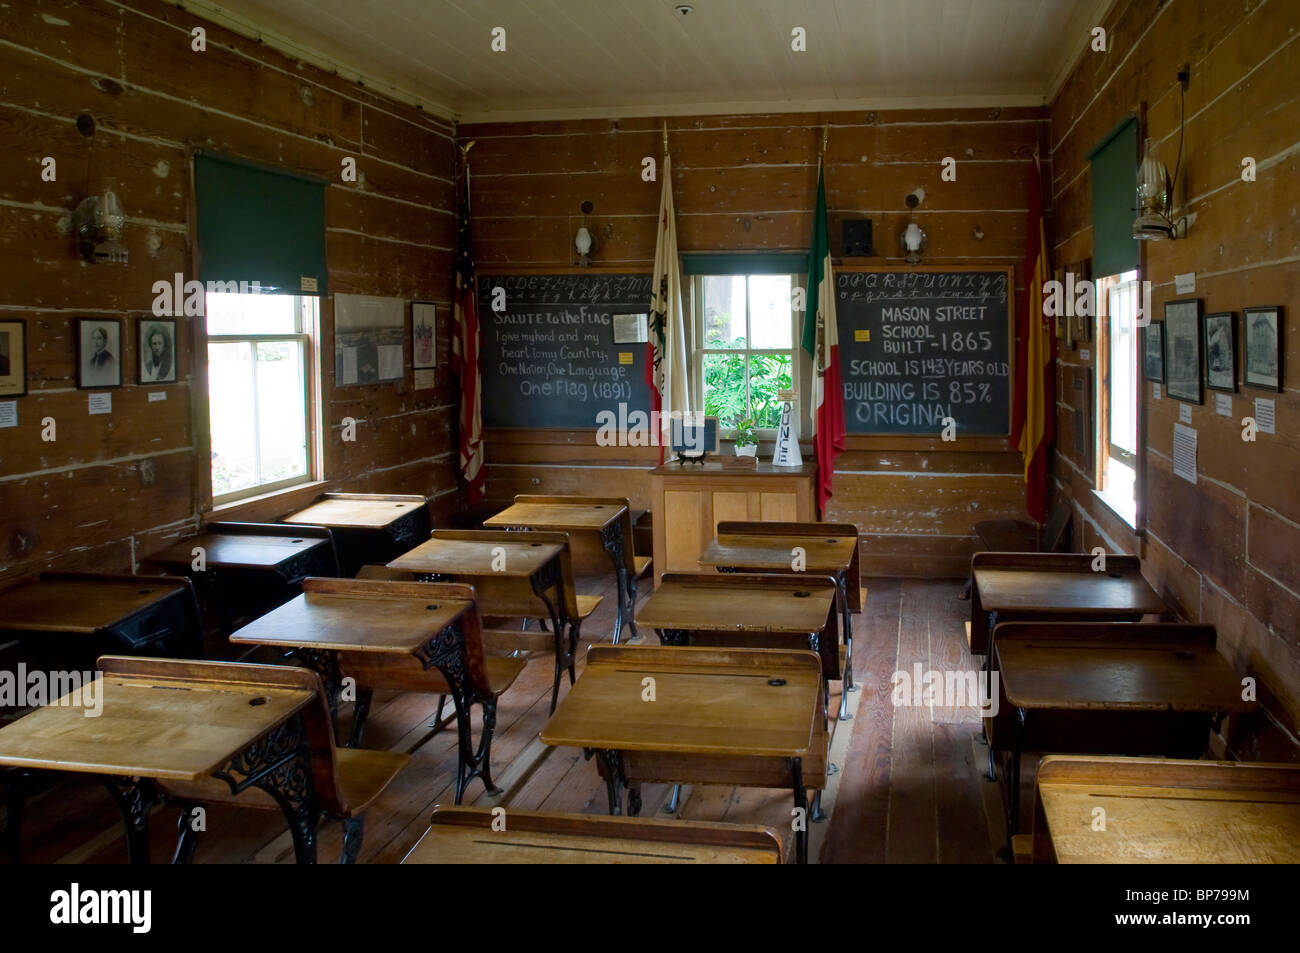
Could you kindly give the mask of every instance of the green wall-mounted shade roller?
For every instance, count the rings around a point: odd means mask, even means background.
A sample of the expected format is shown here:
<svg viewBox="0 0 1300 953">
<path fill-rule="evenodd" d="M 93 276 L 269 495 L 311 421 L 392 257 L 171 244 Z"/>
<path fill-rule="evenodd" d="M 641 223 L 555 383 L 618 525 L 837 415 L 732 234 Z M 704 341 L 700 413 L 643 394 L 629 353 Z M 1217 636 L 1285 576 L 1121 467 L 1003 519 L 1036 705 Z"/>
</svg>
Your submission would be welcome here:
<svg viewBox="0 0 1300 953">
<path fill-rule="evenodd" d="M 199 153 L 194 159 L 198 233 L 199 277 L 202 281 L 260 282 L 263 293 L 327 295 L 325 234 L 325 182 L 223 156 Z"/>
<path fill-rule="evenodd" d="M 808 257 L 806 253 L 766 253 L 762 254 L 690 254 L 683 256 L 683 269 L 685 274 L 692 275 L 758 274 L 806 274 L 808 270 Z"/>
<path fill-rule="evenodd" d="M 1135 270 L 1139 263 L 1139 241 L 1133 237 L 1133 226 L 1136 216 L 1136 179 L 1138 164 L 1138 124 L 1135 118 L 1128 117 L 1113 129 L 1088 155 L 1091 165 L 1093 260 L 1092 275 L 1098 278 Z"/>
</svg>

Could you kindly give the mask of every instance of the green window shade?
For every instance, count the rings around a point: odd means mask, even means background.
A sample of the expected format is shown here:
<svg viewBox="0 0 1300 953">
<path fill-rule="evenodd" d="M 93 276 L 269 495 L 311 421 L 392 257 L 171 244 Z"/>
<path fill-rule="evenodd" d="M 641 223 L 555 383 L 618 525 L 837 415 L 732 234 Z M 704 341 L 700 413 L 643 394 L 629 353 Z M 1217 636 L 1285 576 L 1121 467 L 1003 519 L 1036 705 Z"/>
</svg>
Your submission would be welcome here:
<svg viewBox="0 0 1300 953">
<path fill-rule="evenodd" d="M 260 282 L 263 293 L 299 294 L 304 292 L 323 296 L 328 294 L 325 241 L 324 182 L 226 157 L 204 154 L 194 156 L 198 231 L 199 277 L 202 281 Z"/>
<path fill-rule="evenodd" d="M 784 253 L 778 254 L 705 254 L 687 255 L 683 257 L 683 270 L 686 275 L 765 274 L 806 274 L 808 270 L 808 258 L 806 253 Z"/>
<path fill-rule="evenodd" d="M 1137 120 L 1131 117 L 1124 120 L 1101 141 L 1088 155 L 1091 165 L 1093 259 L 1092 274 L 1097 277 L 1119 274 L 1136 269 L 1139 262 L 1139 243 L 1132 233 L 1135 217 L 1137 165 L 1138 161 Z"/>
</svg>

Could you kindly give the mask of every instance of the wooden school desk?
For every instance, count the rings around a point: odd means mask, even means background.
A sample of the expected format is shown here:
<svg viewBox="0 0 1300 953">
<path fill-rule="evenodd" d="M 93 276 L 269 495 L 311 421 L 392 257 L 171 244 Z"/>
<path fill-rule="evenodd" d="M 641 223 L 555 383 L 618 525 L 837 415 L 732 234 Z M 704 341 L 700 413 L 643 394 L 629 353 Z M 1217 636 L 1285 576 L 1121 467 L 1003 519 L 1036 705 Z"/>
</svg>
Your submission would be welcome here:
<svg viewBox="0 0 1300 953">
<path fill-rule="evenodd" d="M 565 501 L 560 497 L 518 497 L 513 505 L 483 522 L 485 528 L 521 529 L 590 534 L 598 537 L 614 568 L 617 596 L 617 609 L 612 640 L 614 644 L 619 644 L 622 628 L 626 623 L 631 629 L 631 637 L 636 638 L 635 622 L 630 616 L 637 597 L 637 578 L 627 559 L 632 541 L 625 535 L 630 528 L 629 512 L 626 503 Z"/>
<path fill-rule="evenodd" d="M 589 650 L 584 673 L 539 734 L 544 745 L 582 748 L 587 757 L 597 756 L 600 772 L 605 779 L 610 814 L 621 815 L 624 787 L 628 789 L 628 814 L 635 817 L 641 808 L 640 785 L 644 782 L 723 784 L 791 789 L 805 823 L 795 832 L 798 863 L 807 862 L 808 786 L 820 789 L 825 785 L 827 734 L 823 726 L 821 660 L 808 651 L 593 645 Z M 655 700 L 643 700 L 650 684 Z"/>
<path fill-rule="evenodd" d="M 47 572 L 0 594 L 0 631 L 23 639 L 42 665 L 92 664 L 99 655 L 114 652 L 198 658 L 203 656 L 202 625 L 193 585 L 185 577 L 157 577 L 87 573 Z"/>
<path fill-rule="evenodd" d="M 482 776 L 490 788 L 489 768 L 490 742 L 476 751 L 469 737 L 472 697 L 468 682 L 471 676 L 460 626 L 462 617 L 473 610 L 472 600 L 432 599 L 423 584 L 311 578 L 305 581 L 303 594 L 232 634 L 230 642 L 242 645 L 267 645 L 286 649 L 320 674 L 336 726 L 342 675 L 339 664 L 339 652 L 414 655 L 426 668 L 435 667 L 443 674 L 451 691 L 457 714 L 459 766 L 456 789 L 457 803 L 471 779 Z M 352 740 L 358 741 L 368 712 L 370 694 L 358 692 Z"/>
<path fill-rule="evenodd" d="M 1004 623 L 997 628 L 995 651 L 1000 659 L 999 716 L 1004 705 L 1013 722 L 1008 784 L 1008 835 L 1018 832 L 1020 763 L 1023 750 L 1197 757 L 1205 749 L 1210 731 L 1225 714 L 1251 711 L 1256 703 L 1242 700 L 1241 678 L 1214 647 L 1212 627 L 1165 624 L 1076 623 L 1072 624 Z M 990 750 L 1001 743 L 995 731 L 990 734 Z"/>
<path fill-rule="evenodd" d="M 1179 864 L 1300 863 L 1300 765 L 1152 759 L 1051 756 L 1042 760 L 1037 775 L 1033 846 L 1033 863 L 1146 863 Z M 1105 830 L 1094 829 L 1097 807 L 1105 811 Z"/>
<path fill-rule="evenodd" d="M 699 574 L 665 573 L 660 585 L 647 599 L 637 614 L 639 624 L 655 630 L 663 645 L 710 645 L 720 647 L 810 649 L 821 657 L 825 682 L 841 678 L 836 602 L 837 588 L 832 577 L 744 574 Z"/>
<path fill-rule="evenodd" d="M 990 650 L 991 634 L 997 623 L 1024 620 L 1135 621 L 1145 614 L 1163 614 L 1167 607 L 1142 576 L 1137 556 L 1106 555 L 1105 572 L 1093 571 L 1094 557 L 1086 554 L 982 553 L 972 556 L 971 637 L 970 652 L 986 655 L 986 671 L 991 670 L 994 655 Z"/>
<path fill-rule="evenodd" d="M 435 807 L 430 827 L 401 863 L 410 864 L 778 864 L 782 862 L 782 841 L 774 831 L 766 827 L 673 820 L 651 820 L 579 814 L 555 814 L 510 810 L 499 820 L 487 809 Z M 505 824 L 505 830 L 493 830 L 494 821 Z"/>
<path fill-rule="evenodd" d="M 203 600 L 221 620 L 223 636 L 231 633 L 237 626 L 298 594 L 303 579 L 309 576 L 331 576 L 339 573 L 331 530 L 323 527 L 219 522 L 207 524 L 201 533 L 181 540 L 144 560 L 170 573 L 190 577 Z M 196 547 L 203 551 L 203 570 L 194 569 Z"/>
<path fill-rule="evenodd" d="M 852 614 L 863 610 L 863 591 L 860 580 L 858 534 L 856 527 L 848 524 L 785 523 L 775 522 L 723 522 L 718 524 L 718 534 L 699 557 L 700 566 L 727 572 L 745 571 L 771 573 L 830 575 L 838 585 L 842 632 L 847 651 L 844 669 L 844 688 L 839 716 L 841 720 L 849 720 L 847 692 L 857 690 L 853 683 L 853 657 Z M 804 550 L 799 569 L 793 569 L 795 546 Z"/>
<path fill-rule="evenodd" d="M 567 669 L 571 685 L 576 677 L 576 654 L 581 620 L 568 561 L 568 541 L 562 534 L 548 533 L 517 534 L 500 531 L 439 531 L 429 540 L 388 564 L 388 568 L 435 579 L 470 583 L 475 586 L 483 616 L 535 617 L 535 608 L 521 600 L 516 584 L 526 582 L 532 596 L 541 602 L 549 618 L 554 648 L 554 666 L 551 711 L 557 703 L 561 673 Z"/>
<path fill-rule="evenodd" d="M 334 530 L 341 575 L 351 577 L 365 564 L 385 563 L 426 539 L 431 527 L 426 498 L 418 495 L 390 494 L 327 493 L 303 510 L 280 519 L 284 523 L 324 526 Z"/>
<path fill-rule="evenodd" d="M 217 680 L 188 674 L 190 667 L 210 668 L 217 664 L 149 659 L 103 659 L 124 671 L 105 672 L 98 687 L 101 706 L 99 717 L 87 717 L 83 707 L 49 704 L 0 729 L 0 766 L 88 774 L 100 777 L 123 814 L 130 863 L 149 863 L 148 816 L 158 797 L 155 782 L 193 782 L 212 777 L 225 782 L 233 794 L 257 786 L 282 798 L 298 862 L 314 862 L 318 811 L 312 781 L 311 751 L 301 715 L 316 698 L 315 691 L 240 681 L 236 672 Z M 132 661 L 152 670 L 147 673 L 130 672 Z M 161 663 L 169 666 L 168 676 L 156 674 Z"/>
</svg>

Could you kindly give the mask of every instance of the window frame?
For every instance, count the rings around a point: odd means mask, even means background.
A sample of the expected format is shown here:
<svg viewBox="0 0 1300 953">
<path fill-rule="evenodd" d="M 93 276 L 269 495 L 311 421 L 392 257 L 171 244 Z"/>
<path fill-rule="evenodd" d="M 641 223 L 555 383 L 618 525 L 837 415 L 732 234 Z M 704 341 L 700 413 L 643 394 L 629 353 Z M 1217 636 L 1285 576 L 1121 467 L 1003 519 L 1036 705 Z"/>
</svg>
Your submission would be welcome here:
<svg viewBox="0 0 1300 953">
<path fill-rule="evenodd" d="M 288 332 L 214 334 L 207 331 L 205 316 L 203 324 L 203 349 L 208 408 L 206 441 L 207 451 L 206 469 L 210 502 L 213 509 L 232 505 L 254 498 L 303 487 L 321 481 L 323 472 L 323 442 L 320 435 L 322 424 L 321 412 L 320 321 L 320 296 L 293 293 L 296 331 Z M 212 479 L 211 375 L 207 349 L 213 344 L 233 344 L 246 343 L 254 349 L 252 366 L 256 367 L 256 344 L 290 341 L 298 343 L 302 349 L 304 396 L 304 429 L 306 436 L 306 473 L 217 495 Z M 260 437 L 253 442 L 260 462 Z M 260 424 L 255 403 L 254 410 L 256 424 Z M 256 389 L 257 376 L 254 369 L 253 381 Z"/>
<path fill-rule="evenodd" d="M 745 281 L 745 320 L 746 342 L 752 340 L 750 321 L 750 278 L 788 275 L 791 279 L 792 298 L 796 289 L 804 289 L 808 275 L 796 272 L 774 271 L 760 268 L 752 271 L 733 271 L 714 273 L 696 273 L 690 275 L 689 289 L 692 335 L 692 345 L 690 357 L 692 399 L 697 407 L 704 408 L 705 386 L 704 362 L 707 355 L 739 354 L 745 357 L 747 370 L 750 355 L 791 355 L 791 387 L 796 393 L 794 409 L 804 432 L 809 432 L 809 423 L 805 419 L 805 406 L 801 384 L 805 376 L 804 353 L 801 345 L 802 313 L 790 307 L 791 343 L 788 348 L 713 348 L 706 346 L 704 280 L 710 278 L 728 278 L 743 277 Z M 718 438 L 735 439 L 736 428 L 719 419 Z M 778 427 L 756 428 L 755 432 L 760 440 L 776 440 Z M 747 372 L 745 403 L 748 412 L 752 413 L 750 376 Z"/>
<path fill-rule="evenodd" d="M 1138 528 L 1139 496 L 1142 486 L 1138 478 L 1142 455 L 1143 429 L 1141 423 L 1142 390 L 1140 337 L 1137 333 L 1137 310 L 1141 293 L 1140 268 L 1120 274 L 1096 277 L 1095 299 L 1098 312 L 1095 337 L 1098 378 L 1095 413 L 1096 427 L 1095 442 L 1094 493 L 1134 531 Z M 1118 446 L 1111 440 L 1112 414 L 1116 406 L 1113 393 L 1112 356 L 1115 336 L 1113 322 L 1122 318 L 1112 314 L 1111 295 L 1126 289 L 1131 290 L 1134 300 L 1131 315 L 1133 321 L 1132 348 L 1132 367 L 1133 393 L 1132 420 L 1135 446 L 1133 452 Z M 1123 506 L 1110 483 L 1110 464 L 1112 460 L 1133 473 L 1133 501 L 1131 510 Z"/>
</svg>

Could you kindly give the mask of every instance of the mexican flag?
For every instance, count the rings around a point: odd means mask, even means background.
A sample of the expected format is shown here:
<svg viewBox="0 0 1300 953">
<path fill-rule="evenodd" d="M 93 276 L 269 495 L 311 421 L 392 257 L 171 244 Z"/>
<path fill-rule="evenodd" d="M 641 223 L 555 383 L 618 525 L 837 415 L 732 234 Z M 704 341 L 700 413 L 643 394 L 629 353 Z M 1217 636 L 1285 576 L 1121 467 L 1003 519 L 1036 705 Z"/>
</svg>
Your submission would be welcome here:
<svg viewBox="0 0 1300 953">
<path fill-rule="evenodd" d="M 835 455 L 845 450 L 845 429 L 835 301 L 835 288 L 829 243 L 823 166 L 819 160 L 817 198 L 810 253 L 802 347 L 812 356 L 814 373 L 812 384 L 813 440 L 818 469 L 817 485 L 819 510 L 823 513 L 832 492 Z"/>
</svg>

